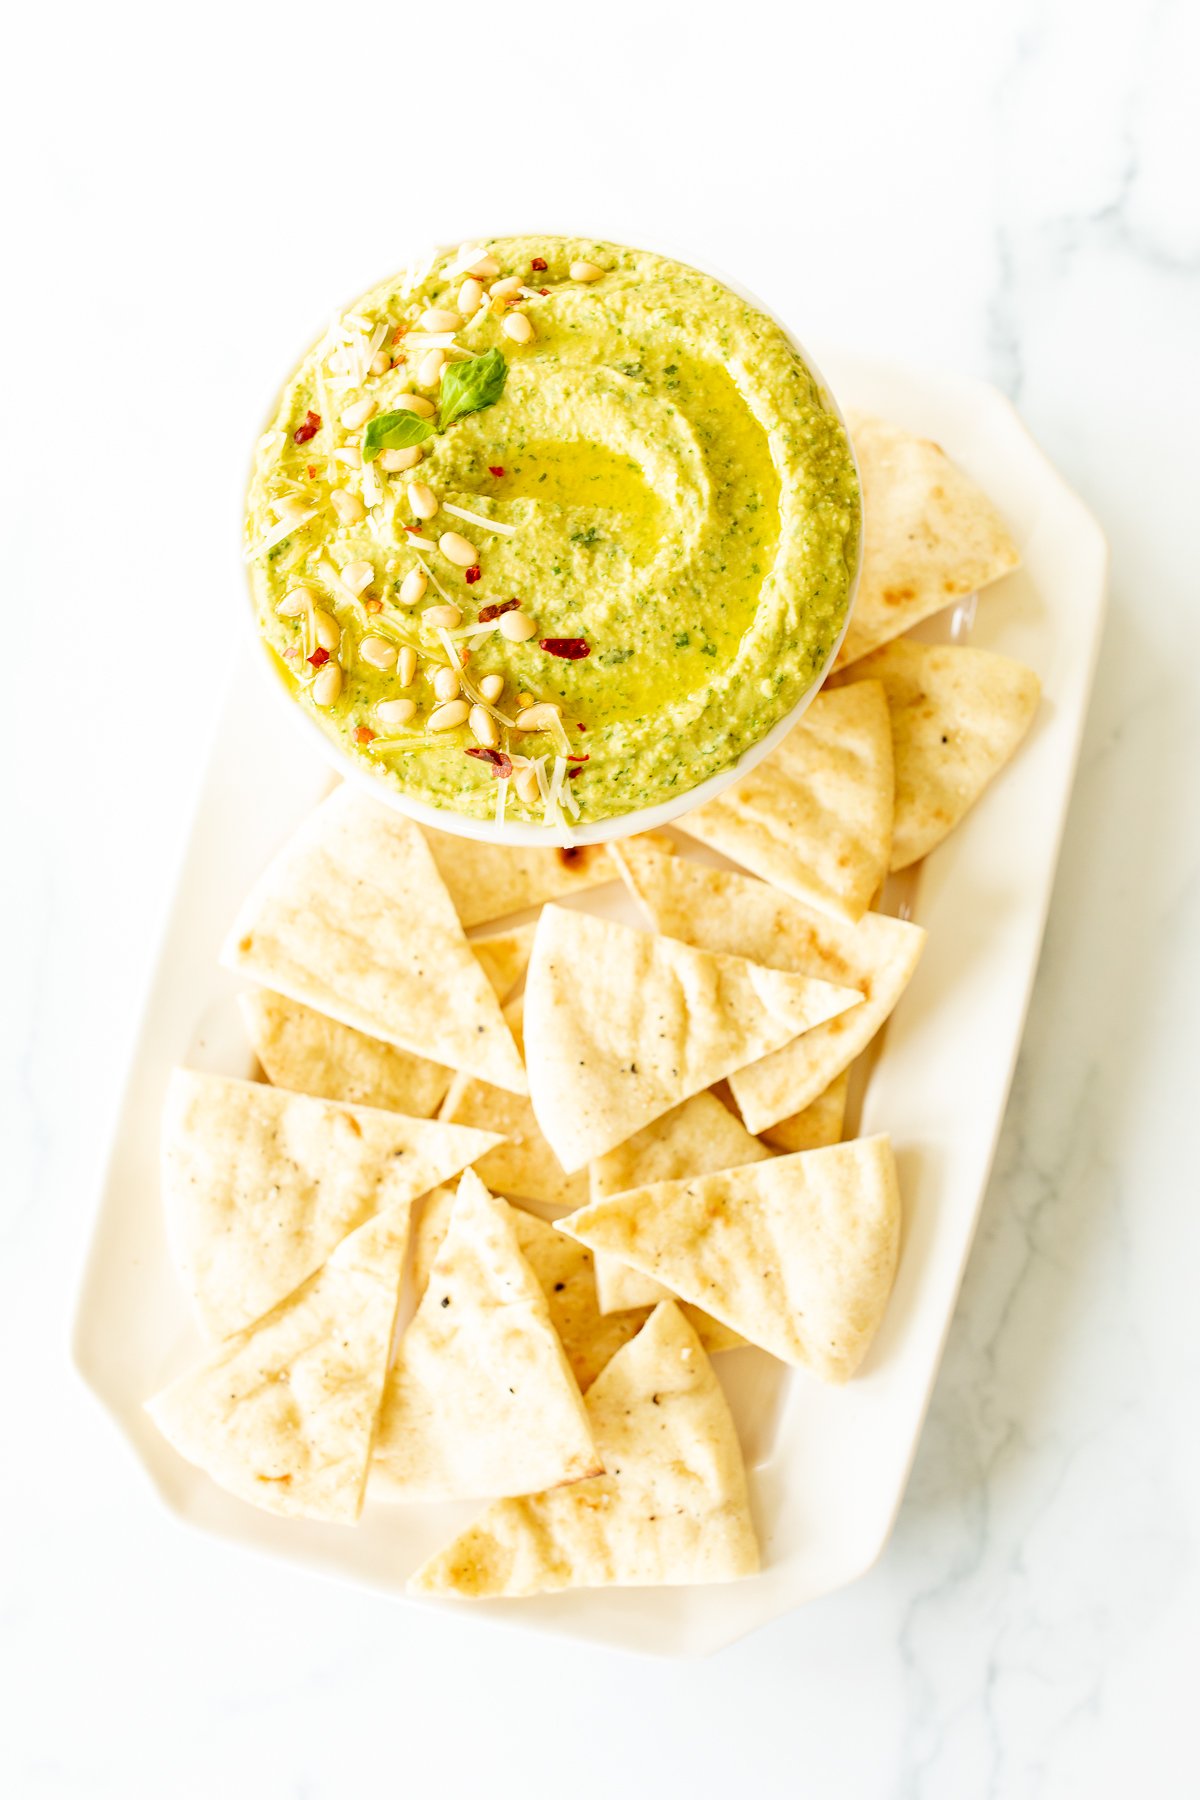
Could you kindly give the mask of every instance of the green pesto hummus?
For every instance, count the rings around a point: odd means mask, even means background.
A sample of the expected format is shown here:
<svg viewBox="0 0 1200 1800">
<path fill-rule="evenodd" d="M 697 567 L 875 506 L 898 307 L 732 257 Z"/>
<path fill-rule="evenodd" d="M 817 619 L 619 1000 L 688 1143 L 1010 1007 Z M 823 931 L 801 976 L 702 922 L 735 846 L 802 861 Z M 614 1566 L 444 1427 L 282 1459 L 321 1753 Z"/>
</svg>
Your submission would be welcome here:
<svg viewBox="0 0 1200 1800">
<path fill-rule="evenodd" d="M 493 239 L 381 284 L 350 308 L 300 364 L 259 447 L 247 504 L 246 551 L 260 628 L 297 700 L 346 751 L 408 797 L 477 818 L 507 817 L 551 824 L 593 821 L 670 800 L 728 766 L 793 707 L 818 676 L 847 615 L 859 535 L 860 495 L 848 438 L 809 370 L 775 323 L 710 277 L 649 253 L 584 239 Z M 450 390 L 479 406 L 442 423 Z"/>
</svg>

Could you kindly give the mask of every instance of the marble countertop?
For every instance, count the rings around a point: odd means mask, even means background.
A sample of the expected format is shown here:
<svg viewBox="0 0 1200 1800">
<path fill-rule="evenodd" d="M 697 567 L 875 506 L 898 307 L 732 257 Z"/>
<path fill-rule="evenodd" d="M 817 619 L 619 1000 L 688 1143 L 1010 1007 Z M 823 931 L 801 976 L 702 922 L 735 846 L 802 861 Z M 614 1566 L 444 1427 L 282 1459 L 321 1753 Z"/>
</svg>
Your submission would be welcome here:
<svg viewBox="0 0 1200 1800">
<path fill-rule="evenodd" d="M 1197 1267 L 1200 1225 L 1194 1152 L 1200 1005 L 1200 587 L 1194 548 L 1200 445 L 1200 113 L 1194 100 L 1200 13 L 1184 4 L 872 4 L 811 15 L 771 8 L 461 6 L 443 22 L 368 3 L 346 14 L 304 3 L 182 12 L 119 3 L 27 15 L 16 33 L 26 70 L 3 119 L 13 232 L 24 246 L 2 294 L 10 353 L 5 430 L 6 1003 L 0 1016 L 7 1176 L 0 1186 L 0 1367 L 3 1371 L 0 1786 L 16 1797 L 335 1800 L 352 1791 L 606 1795 L 631 1789 L 848 1800 L 952 1800 L 1196 1792 Z M 805 336 L 976 373 L 1000 385 L 1104 526 L 1112 546 L 1112 607 L 1028 1032 L 979 1234 L 905 1505 L 884 1559 L 866 1579 L 700 1665 L 641 1663 L 404 1609 L 251 1559 L 184 1531 L 158 1507 L 132 1457 L 70 1371 L 65 1344 L 104 1146 L 237 622 L 227 576 L 245 454 L 276 376 L 329 310 L 424 240 L 543 221 L 663 244 L 704 239 L 714 261 L 787 309 Z M 156 685 L 141 684 L 129 639 L 155 653 Z"/>
</svg>

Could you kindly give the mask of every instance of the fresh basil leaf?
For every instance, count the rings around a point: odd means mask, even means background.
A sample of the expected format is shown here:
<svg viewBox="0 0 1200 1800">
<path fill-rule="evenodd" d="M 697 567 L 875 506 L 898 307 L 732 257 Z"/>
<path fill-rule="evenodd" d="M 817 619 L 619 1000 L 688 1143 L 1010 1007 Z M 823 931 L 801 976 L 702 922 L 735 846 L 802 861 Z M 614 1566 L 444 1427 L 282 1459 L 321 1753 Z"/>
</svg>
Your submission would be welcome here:
<svg viewBox="0 0 1200 1800">
<path fill-rule="evenodd" d="M 366 427 L 362 455 L 363 463 L 370 463 L 378 457 L 383 449 L 401 449 L 415 446 L 424 442 L 434 434 L 433 422 L 409 410 L 398 410 L 374 417 Z"/>
<path fill-rule="evenodd" d="M 443 431 L 451 422 L 496 403 L 502 394 L 507 376 L 507 365 L 504 355 L 497 347 L 480 356 L 447 364 L 441 377 L 439 426 Z"/>
</svg>

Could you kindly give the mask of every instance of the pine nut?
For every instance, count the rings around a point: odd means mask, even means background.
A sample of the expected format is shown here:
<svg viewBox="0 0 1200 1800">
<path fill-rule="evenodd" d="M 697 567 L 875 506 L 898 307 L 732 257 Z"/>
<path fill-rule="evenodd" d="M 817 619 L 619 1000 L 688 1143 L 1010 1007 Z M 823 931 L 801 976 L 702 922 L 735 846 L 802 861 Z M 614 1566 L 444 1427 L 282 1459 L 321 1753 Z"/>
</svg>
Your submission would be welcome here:
<svg viewBox="0 0 1200 1800">
<path fill-rule="evenodd" d="M 461 692 L 461 683 L 458 675 L 452 668 L 438 668 L 433 677 L 433 687 L 436 698 L 443 703 L 457 699 Z"/>
<path fill-rule="evenodd" d="M 518 295 L 523 284 L 521 278 L 516 276 L 510 276 L 493 283 L 488 291 L 491 298 L 503 300 Z"/>
<path fill-rule="evenodd" d="M 423 451 L 420 445 L 396 449 L 384 449 L 378 459 L 380 468 L 389 473 L 403 472 L 415 466 L 422 459 Z"/>
<path fill-rule="evenodd" d="M 309 590 L 297 587 L 286 593 L 276 606 L 276 612 L 280 617 L 293 618 L 302 616 L 307 610 L 312 601 L 312 596 Z"/>
<path fill-rule="evenodd" d="M 365 398 L 346 407 L 341 414 L 341 423 L 345 428 L 353 430 L 365 424 L 373 415 L 377 409 L 377 404 L 374 398 Z"/>
<path fill-rule="evenodd" d="M 414 606 L 422 600 L 427 590 L 428 580 L 424 570 L 418 567 L 413 569 L 404 577 L 399 590 L 399 602 L 405 606 Z"/>
<path fill-rule="evenodd" d="M 434 709 L 428 720 L 428 726 L 431 731 L 437 731 L 453 729 L 465 723 L 470 713 L 470 707 L 465 700 L 455 699 Z"/>
<path fill-rule="evenodd" d="M 441 628 L 454 629 L 461 623 L 462 615 L 460 609 L 451 603 L 427 608 L 422 615 L 422 622 L 431 629 Z"/>
<path fill-rule="evenodd" d="M 434 387 L 440 383 L 442 371 L 446 361 L 445 353 L 441 350 L 430 350 L 423 358 L 418 368 L 418 380 L 421 386 Z"/>
<path fill-rule="evenodd" d="M 460 567 L 471 568 L 477 561 L 477 551 L 469 541 L 456 532 L 444 532 L 439 539 L 438 546 L 441 553 L 447 560 Z"/>
<path fill-rule="evenodd" d="M 528 765 L 518 769 L 513 778 L 517 796 L 525 805 L 535 805 L 540 797 L 540 790 L 535 769 Z"/>
<path fill-rule="evenodd" d="M 317 607 L 314 611 L 314 624 L 316 640 L 319 647 L 331 653 L 336 650 L 340 641 L 341 632 L 337 619 L 323 609 Z"/>
<path fill-rule="evenodd" d="M 465 317 L 473 315 L 482 302 L 484 290 L 482 282 L 476 277 L 468 276 L 462 283 L 457 298 L 458 310 Z"/>
<path fill-rule="evenodd" d="M 391 366 L 391 358 L 382 350 L 376 353 L 369 366 L 372 374 L 379 376 L 387 372 Z"/>
<path fill-rule="evenodd" d="M 432 308 L 425 311 L 419 319 L 419 327 L 423 332 L 434 333 L 456 332 L 461 326 L 463 322 L 459 312 L 442 308 Z"/>
<path fill-rule="evenodd" d="M 416 713 L 416 704 L 412 699 L 398 698 L 381 702 L 375 707 L 376 716 L 380 723 L 388 728 L 396 728 L 410 722 Z"/>
<path fill-rule="evenodd" d="M 337 662 L 330 661 L 322 666 L 317 672 L 310 689 L 312 699 L 317 706 L 324 708 L 333 706 L 341 694 L 343 677 L 341 668 Z"/>
<path fill-rule="evenodd" d="M 517 697 L 517 704 L 519 708 L 524 708 L 531 707 L 535 702 L 535 696 L 527 691 L 521 691 Z"/>
<path fill-rule="evenodd" d="M 485 747 L 494 748 L 499 744 L 499 732 L 497 724 L 485 707 L 477 704 L 471 707 L 469 718 L 470 728 L 478 743 Z"/>
<path fill-rule="evenodd" d="M 439 503 L 432 489 L 426 483 L 414 482 L 408 485 L 407 492 L 410 507 L 415 517 L 420 520 L 427 520 L 435 516 L 439 508 Z"/>
<path fill-rule="evenodd" d="M 526 708 L 518 712 L 515 722 L 516 728 L 521 731 L 537 731 L 550 729 L 561 714 L 561 709 L 556 703 L 542 702 Z"/>
<path fill-rule="evenodd" d="M 523 345 L 530 343 L 535 337 L 534 327 L 527 315 L 519 311 L 514 311 L 504 318 L 501 328 L 504 334 L 517 343 Z"/>
<path fill-rule="evenodd" d="M 499 624 L 500 633 L 506 640 L 516 643 L 527 641 L 535 635 L 537 628 L 535 620 L 520 611 L 513 611 L 502 615 Z"/>
<path fill-rule="evenodd" d="M 493 704 L 500 699 L 504 686 L 504 677 L 498 674 L 490 674 L 482 678 L 478 683 L 479 691 L 485 700 Z"/>
<path fill-rule="evenodd" d="M 341 524 L 345 526 L 351 526 L 361 522 L 365 517 L 365 507 L 361 498 L 343 489 L 333 489 L 330 496 L 331 504 Z"/>
<path fill-rule="evenodd" d="M 280 523 L 296 523 L 311 510 L 311 503 L 307 497 L 288 496 L 272 502 L 272 509 Z"/>
<path fill-rule="evenodd" d="M 381 671 L 390 670 L 397 662 L 397 646 L 388 639 L 377 635 L 369 635 L 363 637 L 358 646 L 360 654 L 369 665 Z"/>
<path fill-rule="evenodd" d="M 396 673 L 398 682 L 401 687 L 408 687 L 415 677 L 417 662 L 416 652 L 409 646 L 401 646 L 399 653 Z"/>
<path fill-rule="evenodd" d="M 432 402 L 423 396 L 408 392 L 404 392 L 396 396 L 392 404 L 395 410 L 411 411 L 421 417 L 427 418 L 432 416 L 436 410 Z"/>
<path fill-rule="evenodd" d="M 585 283 L 592 282 L 600 278 L 606 271 L 598 265 L 586 260 L 579 260 L 571 263 L 569 269 L 570 278 L 574 281 Z"/>
<path fill-rule="evenodd" d="M 342 583 L 349 591 L 357 596 L 370 586 L 374 576 L 373 568 L 370 562 L 362 560 L 348 563 L 341 573 Z"/>
<path fill-rule="evenodd" d="M 499 275 L 500 271 L 500 264 L 495 257 L 489 253 L 480 257 L 478 261 L 471 265 L 467 273 L 481 280 L 487 280 Z"/>
</svg>

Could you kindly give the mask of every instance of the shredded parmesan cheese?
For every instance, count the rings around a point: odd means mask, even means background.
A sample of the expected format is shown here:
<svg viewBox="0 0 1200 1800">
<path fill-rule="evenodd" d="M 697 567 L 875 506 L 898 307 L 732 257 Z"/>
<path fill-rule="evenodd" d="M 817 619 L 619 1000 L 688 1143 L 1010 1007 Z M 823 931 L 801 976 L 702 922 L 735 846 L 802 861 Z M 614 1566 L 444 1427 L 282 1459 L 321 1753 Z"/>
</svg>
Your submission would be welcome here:
<svg viewBox="0 0 1200 1800">
<path fill-rule="evenodd" d="M 502 825 L 505 818 L 510 777 L 497 777 L 496 783 L 497 793 L 494 817 L 497 824 Z"/>
<path fill-rule="evenodd" d="M 298 516 L 290 518 L 278 524 L 260 540 L 244 553 L 244 561 L 248 563 L 253 562 L 287 537 L 301 528 L 317 515 L 318 508 L 313 508 Z"/>
<path fill-rule="evenodd" d="M 442 510 L 464 521 L 505 536 L 515 536 L 517 528 L 510 524 L 476 513 L 443 500 Z"/>
</svg>

